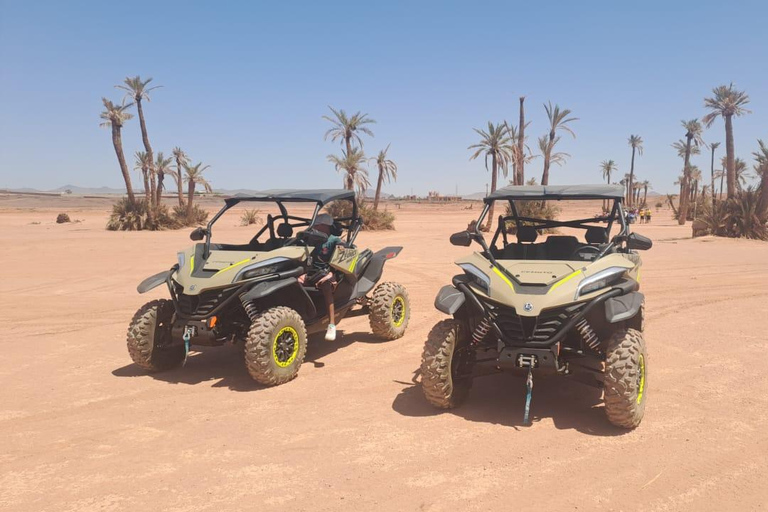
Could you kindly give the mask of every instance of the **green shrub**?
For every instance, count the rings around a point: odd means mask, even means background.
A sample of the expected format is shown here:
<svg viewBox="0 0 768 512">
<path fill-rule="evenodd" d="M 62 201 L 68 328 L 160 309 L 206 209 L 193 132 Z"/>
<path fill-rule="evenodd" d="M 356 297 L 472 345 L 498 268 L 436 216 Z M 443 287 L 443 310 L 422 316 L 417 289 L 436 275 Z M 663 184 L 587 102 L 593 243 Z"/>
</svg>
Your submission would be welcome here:
<svg viewBox="0 0 768 512">
<path fill-rule="evenodd" d="M 170 213 L 167 206 L 163 204 L 159 205 L 154 211 L 154 218 L 151 224 L 147 214 L 147 205 L 146 201 L 142 200 L 137 201 L 135 207 L 131 205 L 127 198 L 121 198 L 113 205 L 113 209 L 106 226 L 107 230 L 118 231 L 159 230 L 168 229 L 178 229 L 181 225 L 176 217 Z"/>
<path fill-rule="evenodd" d="M 258 215 L 261 210 L 255 209 L 251 209 L 253 210 L 246 209 L 241 216 L 241 226 L 260 225 L 263 221 Z"/>
<path fill-rule="evenodd" d="M 752 187 L 725 201 L 718 201 L 714 207 L 710 204 L 705 204 L 699 217 L 706 227 L 707 232 L 712 235 L 739 238 L 745 238 L 763 240 L 768 240 L 768 216 L 759 214 L 759 194 Z"/>
<path fill-rule="evenodd" d="M 196 204 L 193 204 L 191 215 L 187 216 L 187 210 L 186 206 L 174 206 L 173 211 L 173 217 L 179 228 L 180 227 L 192 227 L 206 224 L 209 216 L 209 213 L 203 208 Z"/>
<path fill-rule="evenodd" d="M 522 200 L 520 201 L 515 201 L 515 207 L 519 217 L 524 217 L 551 220 L 555 220 L 560 212 L 559 207 L 554 203 L 550 201 L 543 204 L 540 200 Z M 515 222 L 507 221 L 506 226 L 508 233 L 512 234 L 516 234 L 516 226 Z M 513 215 L 511 208 L 508 203 L 505 207 L 505 216 Z M 539 230 L 540 233 L 555 233 L 558 231 L 554 228 Z M 533 225 L 533 223 L 528 221 L 521 221 L 521 225 Z"/>
</svg>

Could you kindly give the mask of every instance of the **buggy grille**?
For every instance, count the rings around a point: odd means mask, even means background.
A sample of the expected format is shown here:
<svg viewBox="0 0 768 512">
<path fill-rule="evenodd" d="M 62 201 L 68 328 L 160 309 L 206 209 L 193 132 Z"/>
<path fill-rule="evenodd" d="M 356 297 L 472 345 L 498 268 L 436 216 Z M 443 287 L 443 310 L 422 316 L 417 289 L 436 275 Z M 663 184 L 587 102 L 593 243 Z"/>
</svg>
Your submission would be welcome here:
<svg viewBox="0 0 768 512">
<path fill-rule="evenodd" d="M 537 317 L 527 317 L 518 315 L 514 308 L 499 305 L 491 306 L 496 317 L 496 322 L 503 333 L 508 339 L 516 341 L 537 341 L 544 342 L 554 337 L 568 320 L 583 308 L 583 303 L 559 308 L 546 309 Z"/>
<path fill-rule="evenodd" d="M 229 289 L 205 291 L 198 295 L 187 295 L 179 292 L 177 299 L 177 305 L 180 313 L 189 316 L 206 316 L 210 314 L 219 306 L 236 292 L 239 287 L 227 288 Z"/>
</svg>

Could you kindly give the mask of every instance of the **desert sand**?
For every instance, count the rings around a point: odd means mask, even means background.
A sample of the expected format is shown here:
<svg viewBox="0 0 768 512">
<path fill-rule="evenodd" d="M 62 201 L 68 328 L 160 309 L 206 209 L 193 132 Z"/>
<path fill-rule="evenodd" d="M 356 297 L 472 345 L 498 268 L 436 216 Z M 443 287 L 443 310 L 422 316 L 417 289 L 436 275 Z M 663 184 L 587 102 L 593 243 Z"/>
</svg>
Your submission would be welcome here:
<svg viewBox="0 0 768 512">
<path fill-rule="evenodd" d="M 412 381 L 427 333 L 442 315 L 433 308 L 433 297 L 458 269 L 451 263 L 468 249 L 452 247 L 447 238 L 478 214 L 459 205 L 401 205 L 394 232 L 361 233 L 358 244 L 375 250 L 389 244 L 406 247 L 386 268 L 385 279 L 403 282 L 411 295 L 412 313 L 408 334 L 394 342 L 379 342 L 370 335 L 366 317 L 347 319 L 338 326 L 343 335 L 335 344 L 312 339 L 298 379 L 277 388 L 264 388 L 251 381 L 235 346 L 195 351 L 185 367 L 151 376 L 132 364 L 125 347 L 125 329 L 135 310 L 150 299 L 166 296 L 163 287 L 141 297 L 134 288 L 143 278 L 173 265 L 177 251 L 191 244 L 187 231 L 112 233 L 104 229 L 110 201 L 67 197 L 0 199 L 3 277 L 0 281 L 0 305 L 3 319 L 0 394 L 0 509 L 12 511 L 129 510 L 204 511 L 239 510 L 520 510 L 644 510 L 765 510 L 768 493 L 768 365 L 765 324 L 768 313 L 768 243 L 690 237 L 690 226 L 678 227 L 665 209 L 655 213 L 652 225 L 634 228 L 655 240 L 654 248 L 643 255 L 642 289 L 647 301 L 646 339 L 649 346 L 649 399 L 643 424 L 631 433 L 616 429 L 605 420 L 598 391 L 560 378 L 537 378 L 532 407 L 534 425 L 523 428 L 524 379 L 502 374 L 476 381 L 468 402 L 456 411 L 440 412 L 428 405 Z M 220 225 L 215 238 L 241 240 L 254 230 L 227 222 Z M 53 222 L 60 210 L 83 222 L 59 225 Z"/>
</svg>

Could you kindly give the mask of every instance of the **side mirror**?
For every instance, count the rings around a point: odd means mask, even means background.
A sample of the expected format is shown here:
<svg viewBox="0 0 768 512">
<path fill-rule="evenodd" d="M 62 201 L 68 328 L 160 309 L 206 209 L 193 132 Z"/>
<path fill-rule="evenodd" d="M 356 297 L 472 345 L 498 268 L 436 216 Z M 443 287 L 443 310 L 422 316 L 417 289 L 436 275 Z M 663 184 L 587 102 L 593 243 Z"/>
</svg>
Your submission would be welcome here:
<svg viewBox="0 0 768 512">
<path fill-rule="evenodd" d="M 652 248 L 653 243 L 651 239 L 639 234 L 635 233 L 631 233 L 627 238 L 627 248 L 635 250 L 647 250 Z"/>
<path fill-rule="evenodd" d="M 472 235 L 467 231 L 463 231 L 452 234 L 450 237 L 450 243 L 455 246 L 462 246 L 466 247 L 470 245 L 473 239 Z"/>
<path fill-rule="evenodd" d="M 207 233 L 207 229 L 200 227 L 198 227 L 192 231 L 190 235 L 190 239 L 194 241 L 199 241 L 204 239 Z"/>
</svg>

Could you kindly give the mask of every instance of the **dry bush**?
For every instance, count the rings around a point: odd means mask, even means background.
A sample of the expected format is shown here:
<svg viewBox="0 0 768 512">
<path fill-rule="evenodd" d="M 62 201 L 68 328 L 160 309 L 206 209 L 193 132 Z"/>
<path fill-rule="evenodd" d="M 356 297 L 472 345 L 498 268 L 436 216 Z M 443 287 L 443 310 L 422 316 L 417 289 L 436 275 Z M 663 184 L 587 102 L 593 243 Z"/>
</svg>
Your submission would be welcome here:
<svg viewBox="0 0 768 512">
<path fill-rule="evenodd" d="M 551 201 L 543 203 L 539 200 L 522 200 L 520 201 L 515 201 L 515 207 L 519 217 L 524 217 L 551 220 L 555 220 L 560 212 L 560 208 Z M 516 226 L 515 222 L 507 221 L 506 224 L 507 232 L 511 234 L 516 234 Z M 539 230 L 540 234 L 557 232 L 556 228 L 549 228 L 547 229 Z M 510 205 L 505 204 L 505 216 L 513 215 Z M 533 225 L 533 223 L 526 221 L 521 221 L 521 225 Z"/>
<path fill-rule="evenodd" d="M 358 214 L 363 220 L 363 230 L 377 231 L 380 230 L 395 230 L 394 224 L 395 218 L 394 214 L 385 210 L 375 210 L 366 203 L 358 204 Z M 352 206 L 350 201 L 344 200 L 339 201 L 334 201 L 325 206 L 325 211 L 335 219 L 346 218 L 350 216 L 352 211 Z"/>
<path fill-rule="evenodd" d="M 167 206 L 163 204 L 159 205 L 154 211 L 154 218 L 151 224 L 147 214 L 147 205 L 146 201 L 142 200 L 137 201 L 135 207 L 131 205 L 127 198 L 121 198 L 113 205 L 113 209 L 108 220 L 106 228 L 113 231 L 128 231 L 151 230 L 178 229 L 182 226 L 175 214 L 171 214 Z"/>
<path fill-rule="evenodd" d="M 209 214 L 205 209 L 196 204 L 194 204 L 192 208 L 192 213 L 188 217 L 186 206 L 174 206 L 173 211 L 173 217 L 178 225 L 178 227 L 192 227 L 206 224 Z"/>
<path fill-rule="evenodd" d="M 241 226 L 259 225 L 263 223 L 263 220 L 259 216 L 260 210 L 256 209 L 246 209 L 241 216 Z"/>
<path fill-rule="evenodd" d="M 710 235 L 729 237 L 768 240 L 768 215 L 759 213 L 759 194 L 754 189 L 750 188 L 725 201 L 718 201 L 714 207 L 710 204 L 705 204 L 698 219 L 706 226 L 706 230 Z"/>
<path fill-rule="evenodd" d="M 71 220 L 67 213 L 59 213 L 56 219 L 56 223 L 60 224 L 64 223 L 68 223 L 72 221 Z"/>
</svg>

